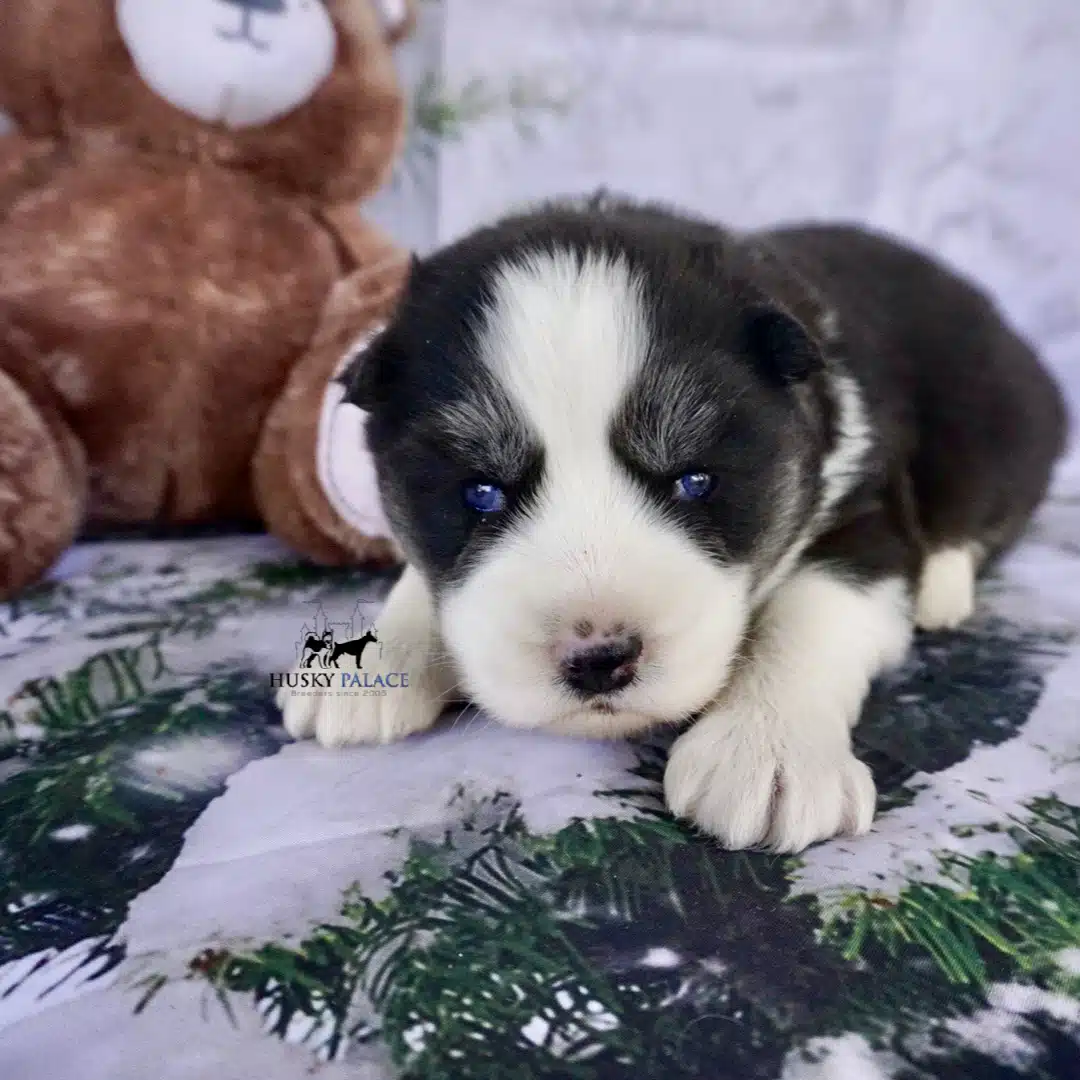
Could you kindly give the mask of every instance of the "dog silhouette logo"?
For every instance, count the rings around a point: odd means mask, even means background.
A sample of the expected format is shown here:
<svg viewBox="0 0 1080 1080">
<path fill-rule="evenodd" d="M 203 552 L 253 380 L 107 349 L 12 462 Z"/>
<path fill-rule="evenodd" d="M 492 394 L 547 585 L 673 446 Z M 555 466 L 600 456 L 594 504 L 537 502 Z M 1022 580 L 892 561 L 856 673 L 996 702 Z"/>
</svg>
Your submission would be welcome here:
<svg viewBox="0 0 1080 1080">
<path fill-rule="evenodd" d="M 269 678 L 274 688 L 288 688 L 297 692 L 347 694 L 384 694 L 388 691 L 406 689 L 409 685 L 408 671 L 391 670 L 384 661 L 382 644 L 372 616 L 379 606 L 373 602 L 361 600 L 357 602 L 349 618 L 333 620 L 319 602 L 311 620 L 304 623 L 295 644 L 296 662 L 292 672 L 272 672 Z"/>
<path fill-rule="evenodd" d="M 345 655 L 353 657 L 357 670 L 362 670 L 361 657 L 367 646 L 378 641 L 376 633 L 374 629 L 365 632 L 361 637 L 334 645 L 327 666 L 338 667 L 338 660 Z"/>
<path fill-rule="evenodd" d="M 364 651 L 369 645 L 378 643 L 378 638 L 374 627 L 358 637 L 340 642 L 335 641 L 333 629 L 328 627 L 319 636 L 309 632 L 302 644 L 300 667 L 311 668 L 317 661 L 320 668 L 338 668 L 340 657 L 347 656 L 354 658 L 356 668 L 362 670 L 362 658 Z"/>
<path fill-rule="evenodd" d="M 305 621 L 295 642 L 295 662 L 291 671 L 273 671 L 269 675 L 271 687 L 303 694 L 344 696 L 353 695 L 382 695 L 407 689 L 410 684 L 410 672 L 395 668 L 393 650 L 384 658 L 383 644 L 373 619 L 380 605 L 373 600 L 358 600 L 347 618 L 331 617 L 321 602 L 317 603 L 312 617 Z"/>
<path fill-rule="evenodd" d="M 326 666 L 325 662 L 328 651 L 334 648 L 333 630 L 326 629 L 321 637 L 314 634 L 308 634 L 302 646 L 302 654 L 300 662 L 301 667 L 310 668 L 316 659 L 322 659 L 321 666 Z"/>
</svg>

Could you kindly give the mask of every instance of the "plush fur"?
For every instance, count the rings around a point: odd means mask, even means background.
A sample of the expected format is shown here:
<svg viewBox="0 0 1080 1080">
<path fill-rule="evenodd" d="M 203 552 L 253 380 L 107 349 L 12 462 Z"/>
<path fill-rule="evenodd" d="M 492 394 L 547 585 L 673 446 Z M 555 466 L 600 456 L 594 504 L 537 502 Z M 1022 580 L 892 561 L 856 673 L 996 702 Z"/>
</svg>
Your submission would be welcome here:
<svg viewBox="0 0 1080 1080">
<path fill-rule="evenodd" d="M 852 753 L 850 735 L 873 677 L 904 659 L 915 625 L 952 626 L 971 612 L 976 573 L 1017 538 L 1046 489 L 1067 430 L 1061 395 L 1034 355 L 976 288 L 920 252 L 855 227 L 811 226 L 740 235 L 662 208 L 602 198 L 547 206 L 476 232 L 415 267 L 399 316 L 354 371 L 353 399 L 370 413 L 367 432 L 387 513 L 409 563 L 379 623 L 393 662 L 425 674 L 406 691 L 379 698 L 283 698 L 289 730 L 333 744 L 396 738 L 430 725 L 450 696 L 468 697 L 507 725 L 595 736 L 624 735 L 654 724 L 692 722 L 671 752 L 665 783 L 669 805 L 727 845 L 793 851 L 826 837 L 869 829 L 876 799 L 870 772 Z"/>
<path fill-rule="evenodd" d="M 313 465 L 322 397 L 350 341 L 392 311 L 407 271 L 407 254 L 359 216 L 355 203 L 374 192 L 392 166 L 403 139 L 404 105 L 389 44 L 411 20 L 412 0 L 396 3 L 393 28 L 385 27 L 372 0 L 291 0 L 276 6 L 181 0 L 0 0 L 0 110 L 11 114 L 21 132 L 0 138 L 0 503 L 0 600 L 37 580 L 85 527 L 262 523 L 293 548 L 324 563 L 393 558 L 391 545 L 351 527 L 323 497 Z M 290 110 L 266 122 L 238 128 L 190 114 L 156 92 L 137 62 L 143 37 L 122 34 L 122 19 L 135 12 L 174 76 L 215 100 L 205 49 L 216 47 L 223 108 L 240 89 L 253 98 L 282 91 L 274 52 L 215 33 L 245 24 L 286 48 L 313 17 L 333 45 L 327 72 L 284 100 Z"/>
</svg>

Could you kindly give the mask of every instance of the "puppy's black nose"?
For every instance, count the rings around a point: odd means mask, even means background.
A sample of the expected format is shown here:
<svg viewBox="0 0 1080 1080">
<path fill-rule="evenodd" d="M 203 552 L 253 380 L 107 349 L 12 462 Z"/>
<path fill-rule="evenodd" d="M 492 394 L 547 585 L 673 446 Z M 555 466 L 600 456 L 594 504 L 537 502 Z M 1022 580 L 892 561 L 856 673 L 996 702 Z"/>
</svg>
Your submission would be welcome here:
<svg viewBox="0 0 1080 1080">
<path fill-rule="evenodd" d="M 636 635 L 627 635 L 597 643 L 581 642 L 578 646 L 565 650 L 560 661 L 560 673 L 564 682 L 579 695 L 586 696 L 616 692 L 628 686 L 636 676 L 636 663 L 642 652 L 642 639 Z"/>
</svg>

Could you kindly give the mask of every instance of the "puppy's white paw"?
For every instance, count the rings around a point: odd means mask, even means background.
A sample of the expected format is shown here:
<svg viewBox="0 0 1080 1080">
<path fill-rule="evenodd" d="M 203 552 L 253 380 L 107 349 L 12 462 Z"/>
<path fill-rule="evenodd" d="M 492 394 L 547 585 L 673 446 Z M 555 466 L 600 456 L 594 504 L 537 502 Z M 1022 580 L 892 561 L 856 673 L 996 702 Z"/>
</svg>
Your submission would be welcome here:
<svg viewBox="0 0 1080 1080">
<path fill-rule="evenodd" d="M 975 556 L 970 547 L 954 547 L 940 550 L 929 555 L 922 569 L 915 605 L 915 622 L 918 627 L 925 630 L 954 629 L 973 615 L 975 604 Z"/>
<path fill-rule="evenodd" d="M 796 853 L 813 843 L 840 835 L 858 835 L 870 830 L 876 803 L 876 791 L 869 769 L 854 756 L 846 742 L 828 738 L 816 746 L 812 740 L 784 749 L 767 736 L 772 718 L 755 714 L 754 708 L 728 706 L 708 713 L 674 743 L 664 777 L 666 800 L 673 813 L 692 822 L 733 850 L 756 847 L 783 853 Z M 847 729 L 846 721 L 840 719 L 832 727 Z"/>
<path fill-rule="evenodd" d="M 356 744 L 384 744 L 396 741 L 428 728 L 435 722 L 445 704 L 441 696 L 436 696 L 429 679 L 417 678 L 417 683 L 406 688 L 388 688 L 384 696 L 364 696 L 358 691 L 324 691 L 318 694 L 285 689 L 278 691 L 277 702 L 282 711 L 285 730 L 296 740 L 314 737 L 324 747 L 335 748 Z"/>
<path fill-rule="evenodd" d="M 373 693 L 349 686 L 348 680 L 331 678 L 334 685 L 315 694 L 282 687 L 277 696 L 287 732 L 296 740 L 314 736 L 321 745 L 332 748 L 361 743 L 385 744 L 429 728 L 454 697 L 456 678 L 448 663 L 435 659 L 442 654 L 437 638 L 433 605 L 425 581 L 415 569 L 407 566 L 391 591 L 377 624 L 380 647 L 380 673 L 365 669 L 369 675 L 393 673 L 394 680 L 386 679 L 384 693 Z"/>
</svg>

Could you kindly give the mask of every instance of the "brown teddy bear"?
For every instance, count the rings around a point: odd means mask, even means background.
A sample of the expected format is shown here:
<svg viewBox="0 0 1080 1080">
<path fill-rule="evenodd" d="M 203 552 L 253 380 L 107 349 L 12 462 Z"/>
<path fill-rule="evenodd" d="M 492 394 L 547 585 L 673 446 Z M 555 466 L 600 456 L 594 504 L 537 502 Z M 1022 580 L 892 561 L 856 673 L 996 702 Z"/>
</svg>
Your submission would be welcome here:
<svg viewBox="0 0 1080 1080">
<path fill-rule="evenodd" d="M 363 428 L 350 409 L 339 409 L 335 372 L 391 311 L 408 272 L 408 255 L 359 216 L 355 205 L 383 183 L 402 145 L 405 107 L 390 48 L 411 26 L 410 0 L 382 12 L 369 0 L 0 0 L 0 110 L 12 117 L 18 133 L 0 137 L 0 599 L 37 580 L 86 526 L 261 522 L 297 551 L 323 563 L 394 559 L 369 466 L 355 450 Z M 336 475 L 332 449 L 350 439 L 352 476 Z"/>
</svg>

